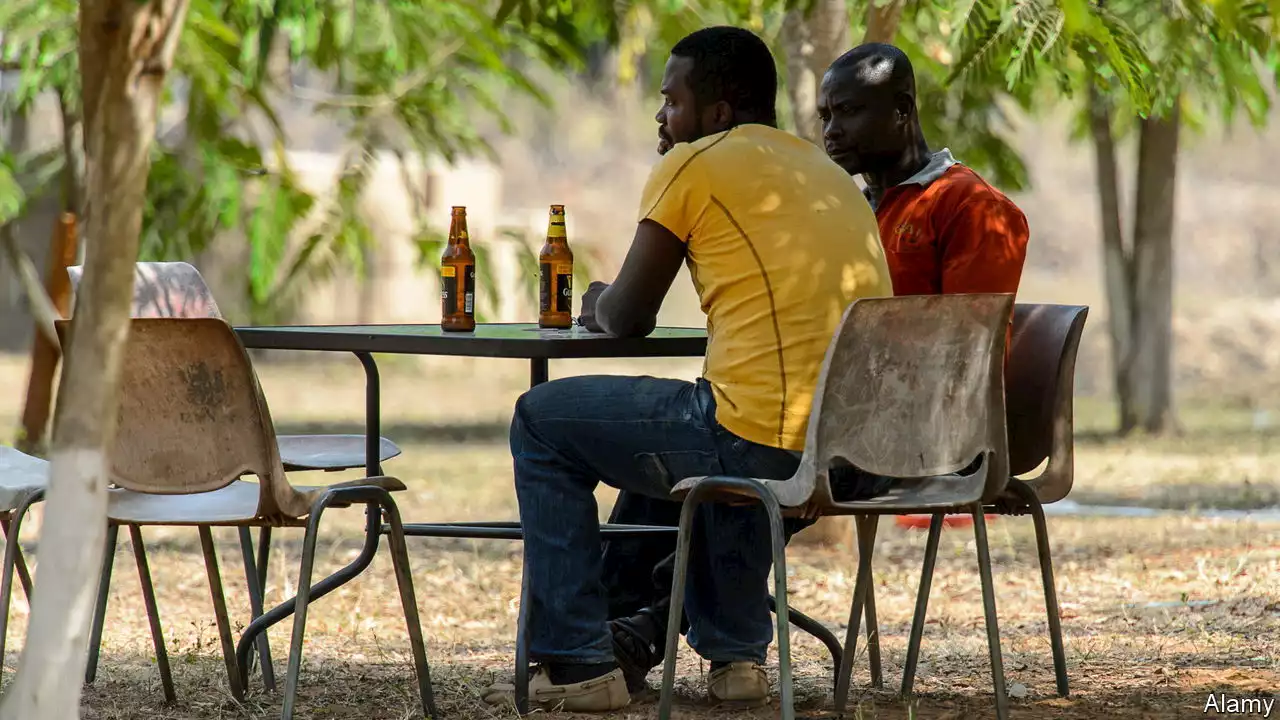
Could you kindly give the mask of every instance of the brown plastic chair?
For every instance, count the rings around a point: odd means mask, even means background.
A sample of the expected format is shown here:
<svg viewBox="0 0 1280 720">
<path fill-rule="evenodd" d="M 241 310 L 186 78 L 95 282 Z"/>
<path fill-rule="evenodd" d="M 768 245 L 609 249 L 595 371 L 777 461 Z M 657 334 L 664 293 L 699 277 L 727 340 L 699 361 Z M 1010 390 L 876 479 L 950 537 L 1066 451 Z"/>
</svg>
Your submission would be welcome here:
<svg viewBox="0 0 1280 720">
<path fill-rule="evenodd" d="M 13 575 L 16 567 L 21 585 L 29 603 L 32 597 L 31 581 L 19 543 L 22 521 L 31 505 L 43 499 L 47 487 L 49 462 L 29 455 L 10 447 L 0 445 L 0 526 L 3 530 L 6 542 L 0 579 L 0 659 L 4 659 L 7 636 L 7 622 L 9 613 Z"/>
<path fill-rule="evenodd" d="M 1005 515 L 1032 514 L 1046 604 L 1057 691 L 1063 698 L 1070 694 L 1049 541 L 1043 505 L 1065 499 L 1073 485 L 1073 392 L 1076 357 L 1089 308 L 1082 306 L 1018 304 L 1015 308 L 1012 339 L 1006 371 L 1006 409 L 1009 443 L 1009 480 L 1003 495 L 986 510 Z M 944 517 L 936 513 L 931 518 L 919 593 L 903 672 L 902 695 L 911 694 L 918 659 L 930 586 Z M 1021 478 L 1047 461 L 1044 471 L 1034 478 Z"/>
<path fill-rule="evenodd" d="M 677 484 L 672 495 L 683 496 L 659 718 L 670 718 L 691 524 L 698 503 L 757 499 L 766 507 L 772 532 L 782 718 L 794 719 L 782 515 L 855 515 L 859 528 L 859 567 L 836 691 L 836 711 L 842 713 L 847 701 L 860 620 L 871 579 L 871 563 L 876 521 L 881 514 L 968 512 L 973 516 L 998 718 L 1005 719 L 1007 708 L 983 505 L 998 499 L 1009 477 L 1004 405 L 1003 360 L 1013 295 L 965 295 L 917 296 L 858 300 L 849 307 L 827 351 L 812 405 L 803 457 L 794 477 L 784 481 L 720 476 L 689 478 Z M 864 501 L 839 501 L 834 496 L 830 477 L 834 468 L 849 468 L 893 479 L 887 492 Z"/>
<path fill-rule="evenodd" d="M 238 700 L 244 697 L 243 677 L 238 667 L 211 532 L 211 527 L 305 527 L 282 718 L 291 718 L 295 701 L 320 517 L 327 508 L 377 503 L 388 522 L 391 552 L 411 644 L 424 711 L 434 718 L 435 708 L 401 520 L 391 493 L 405 486 L 393 477 L 374 477 L 322 487 L 294 487 L 286 479 L 271 418 L 248 356 L 230 326 L 218 318 L 198 319 L 135 319 L 132 323 L 123 362 L 117 438 L 112 452 L 108 515 L 111 526 L 127 525 L 139 546 L 138 528 L 144 525 L 195 526 L 199 530 L 231 692 Z M 171 684 L 149 572 L 139 555 L 139 570 L 162 679 Z M 247 474 L 257 477 L 256 482 L 239 479 Z"/>
<path fill-rule="evenodd" d="M 132 315 L 136 318 L 222 318 L 211 291 L 196 268 L 186 262 L 139 262 L 136 267 Z M 282 461 L 286 471 L 316 470 L 335 471 L 364 467 L 366 463 L 366 444 L 364 435 L 346 434 L 325 434 L 321 435 L 277 435 Z M 379 459 L 384 462 L 401 454 L 401 449 L 387 438 L 379 438 Z M 82 272 L 81 265 L 67 268 L 73 290 L 78 286 Z"/>
<path fill-rule="evenodd" d="M 220 310 L 210 289 L 197 269 L 186 262 L 138 262 L 135 267 L 134 294 L 131 313 L 134 318 L 222 318 Z M 283 466 L 287 472 L 314 470 L 335 471 L 366 467 L 365 435 L 324 435 L 276 435 Z M 263 613 L 263 589 L 266 583 L 271 535 L 270 527 L 261 528 L 256 560 L 249 527 L 240 527 L 240 539 L 254 620 Z M 91 630 L 90 654 L 86 670 L 86 682 L 92 684 L 95 679 L 119 528 L 111 527 L 107 537 L 94 623 Z M 273 691 L 275 683 L 268 638 L 264 632 L 257 641 L 258 655 L 265 687 Z M 134 555 L 140 572 L 146 568 L 146 557 L 140 534 L 130 527 Z M 401 454 L 400 448 L 387 438 L 379 438 L 379 461 L 386 461 Z M 70 266 L 67 270 L 73 292 L 77 289 L 83 273 L 83 266 Z M 167 701 L 174 701 L 172 685 L 167 681 L 162 684 Z"/>
</svg>

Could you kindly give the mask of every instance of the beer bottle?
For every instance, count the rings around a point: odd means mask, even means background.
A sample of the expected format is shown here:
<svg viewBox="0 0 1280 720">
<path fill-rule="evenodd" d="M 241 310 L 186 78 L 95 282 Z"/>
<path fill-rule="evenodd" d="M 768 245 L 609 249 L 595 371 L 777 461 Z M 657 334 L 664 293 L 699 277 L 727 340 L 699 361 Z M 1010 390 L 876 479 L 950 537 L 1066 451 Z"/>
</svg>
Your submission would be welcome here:
<svg viewBox="0 0 1280 720">
<path fill-rule="evenodd" d="M 572 296 L 573 254 L 568 245 L 565 223 L 564 205 L 551 205 L 546 241 L 539 254 L 540 276 L 540 305 L 539 328 L 570 328 L 572 324 Z"/>
<path fill-rule="evenodd" d="M 447 245 L 442 257 L 441 277 L 442 281 L 442 312 L 441 327 L 444 331 L 465 332 L 473 331 L 475 327 L 474 307 L 475 297 L 475 257 L 469 243 L 465 207 L 453 206 Z"/>
</svg>

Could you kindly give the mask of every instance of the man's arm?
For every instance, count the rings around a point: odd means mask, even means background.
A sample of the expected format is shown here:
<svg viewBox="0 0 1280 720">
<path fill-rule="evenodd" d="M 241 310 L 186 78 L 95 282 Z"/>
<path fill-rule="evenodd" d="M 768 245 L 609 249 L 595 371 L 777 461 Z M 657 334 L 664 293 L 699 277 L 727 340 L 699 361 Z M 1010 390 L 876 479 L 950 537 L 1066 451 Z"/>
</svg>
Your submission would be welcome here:
<svg viewBox="0 0 1280 720">
<path fill-rule="evenodd" d="M 638 224 L 635 237 L 616 279 L 599 297 L 596 307 L 596 321 L 605 332 L 616 337 L 645 337 L 656 327 L 657 313 L 685 258 L 688 246 L 669 230 L 653 220 L 645 219 Z"/>
<path fill-rule="evenodd" d="M 942 290 L 943 294 L 964 293 L 1016 293 L 1025 261 L 1029 230 L 1025 215 L 1012 203 L 997 196 L 980 195 L 965 202 L 943 232 L 940 239 L 943 250 L 942 275 Z"/>
</svg>

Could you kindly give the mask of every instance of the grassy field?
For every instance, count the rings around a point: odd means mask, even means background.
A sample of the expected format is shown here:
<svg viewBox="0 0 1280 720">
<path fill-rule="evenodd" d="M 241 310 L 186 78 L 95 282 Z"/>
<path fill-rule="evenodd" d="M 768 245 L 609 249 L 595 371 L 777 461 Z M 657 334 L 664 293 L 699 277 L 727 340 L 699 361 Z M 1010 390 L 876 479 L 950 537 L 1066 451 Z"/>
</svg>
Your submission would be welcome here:
<svg viewBox="0 0 1280 720">
<path fill-rule="evenodd" d="M 1050 518 L 1072 690 L 1070 699 L 1056 698 L 1030 520 L 1004 517 L 990 526 L 1006 673 L 1026 696 L 1012 701 L 1014 718 L 1201 718 L 1210 692 L 1243 696 L 1280 693 L 1280 524 L 1218 520 L 1176 513 L 1159 519 Z M 386 358 L 383 363 L 384 434 L 401 444 L 405 454 L 385 466 L 410 487 L 396 498 L 407 520 L 515 519 L 506 436 L 510 405 L 528 379 L 524 367 L 505 361 L 446 362 Z M 235 703 L 227 687 L 196 532 L 184 529 L 145 530 L 179 701 L 164 705 L 126 534 L 121 537 L 97 682 L 84 695 L 85 718 L 246 718 L 279 715 L 279 695 L 263 692 L 256 673 L 246 703 Z M 993 718 L 989 670 L 971 530 L 944 532 L 914 699 L 896 698 L 925 534 L 884 522 L 879 533 L 876 589 L 888 691 L 870 690 L 864 653 L 854 673 L 857 711 L 864 718 Z M 1137 504 L 1170 508 L 1248 508 L 1278 504 L 1280 433 L 1245 413 L 1202 406 L 1184 409 L 1185 434 L 1171 439 L 1107 440 L 1108 407 L 1083 398 L 1078 404 L 1077 486 L 1072 498 L 1082 503 Z M 513 710 L 490 710 L 477 700 L 484 685 L 511 673 L 520 576 L 519 545 L 500 542 L 410 539 L 413 573 L 438 703 L 450 718 L 514 718 Z M 362 577 L 312 605 L 296 718 L 412 718 L 417 699 L 390 561 L 384 553 Z M 288 432 L 360 430 L 364 383 L 354 359 L 304 365 L 263 364 L 259 370 L 277 426 Z M 794 606 L 842 629 L 852 591 L 855 559 L 848 548 L 796 547 L 789 552 L 789 585 Z M 805 717 L 831 716 L 830 666 L 820 645 L 796 632 L 797 692 Z M 362 512 L 347 509 L 326 515 L 316 576 L 349 562 L 361 547 Z M 682 646 L 680 680 L 681 717 L 776 717 L 776 706 L 751 713 L 718 713 L 702 704 L 705 665 Z M 267 593 L 271 605 L 294 593 L 301 531 L 278 532 Z M 235 535 L 216 533 L 233 626 L 243 628 L 249 615 Z M 605 366 L 570 360 L 553 366 L 553 374 L 637 372 L 692 378 L 699 366 L 685 362 L 621 362 Z M 17 417 L 26 377 L 22 358 L 0 359 L 0 384 L 13 390 L 0 400 L 0 423 Z M 15 595 L 4 681 L 17 665 L 29 611 L 21 592 Z M 290 622 L 270 631 L 278 675 L 283 675 Z M 640 702 L 610 718 L 656 718 L 656 702 Z M 298 474 L 293 482 L 326 482 L 355 476 Z M 28 552 L 37 552 L 39 520 L 23 533 Z M 600 490 L 601 512 L 606 514 L 612 492 Z"/>
</svg>

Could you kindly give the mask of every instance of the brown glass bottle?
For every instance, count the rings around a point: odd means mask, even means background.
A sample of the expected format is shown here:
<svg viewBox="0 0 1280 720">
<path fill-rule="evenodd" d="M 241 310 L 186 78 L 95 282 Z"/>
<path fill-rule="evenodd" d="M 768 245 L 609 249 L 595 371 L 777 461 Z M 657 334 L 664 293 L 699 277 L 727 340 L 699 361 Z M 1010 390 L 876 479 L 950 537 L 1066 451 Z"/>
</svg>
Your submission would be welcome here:
<svg viewBox="0 0 1280 720">
<path fill-rule="evenodd" d="M 465 207 L 453 206 L 448 242 L 441 260 L 442 310 L 441 328 L 445 331 L 456 332 L 469 332 L 475 329 L 474 305 L 475 299 L 475 257 L 469 243 Z"/>
<path fill-rule="evenodd" d="M 572 324 L 572 300 L 573 254 L 568 245 L 565 221 L 564 205 L 551 205 L 546 241 L 539 254 L 540 280 L 540 303 L 539 328 L 570 328 Z"/>
</svg>

